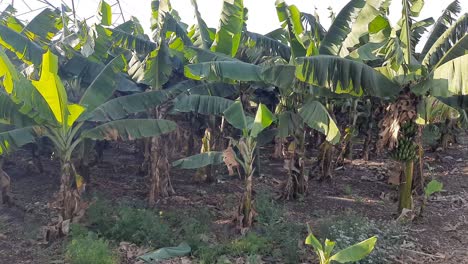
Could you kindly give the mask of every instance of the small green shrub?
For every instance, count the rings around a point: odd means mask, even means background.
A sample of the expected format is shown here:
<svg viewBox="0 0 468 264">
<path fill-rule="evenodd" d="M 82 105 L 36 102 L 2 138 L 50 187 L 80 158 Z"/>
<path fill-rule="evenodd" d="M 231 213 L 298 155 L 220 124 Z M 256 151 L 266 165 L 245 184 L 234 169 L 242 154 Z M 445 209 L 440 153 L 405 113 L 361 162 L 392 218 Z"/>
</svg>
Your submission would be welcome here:
<svg viewBox="0 0 468 264">
<path fill-rule="evenodd" d="M 107 241 L 100 239 L 93 233 L 89 233 L 88 235 L 81 237 L 80 236 L 72 238 L 66 248 L 66 257 L 70 264 L 89 264 L 93 263 L 106 264 L 114 264 L 118 263 L 118 258 L 116 254 L 112 251 Z"/>
<path fill-rule="evenodd" d="M 118 211 L 118 215 L 114 225 L 110 229 L 109 237 L 118 241 L 126 241 L 141 245 L 149 245 L 157 248 L 169 246 L 173 243 L 173 235 L 169 225 L 167 223 L 163 222 L 159 214 L 151 210 L 130 208 L 128 207 L 121 207 Z"/>
<path fill-rule="evenodd" d="M 107 236 L 109 235 L 112 228 L 115 223 L 115 219 L 114 215 L 115 213 L 115 209 L 109 201 L 103 199 L 98 197 L 90 206 L 87 211 L 88 222 L 92 228 L 102 235 Z"/>
<path fill-rule="evenodd" d="M 223 244 L 217 244 L 215 245 L 207 245 L 199 247 L 194 253 L 194 256 L 198 258 L 200 264 L 213 264 L 217 262 L 218 258 L 228 253 L 227 246 Z"/>
<path fill-rule="evenodd" d="M 230 255 L 240 256 L 247 255 L 251 255 L 258 254 L 262 255 L 270 253 L 271 248 L 271 244 L 266 238 L 259 236 L 252 232 L 243 237 L 235 240 L 228 244 L 227 249 Z"/>
<path fill-rule="evenodd" d="M 257 221 L 262 224 L 266 225 L 270 225 L 276 223 L 280 221 L 284 214 L 284 208 L 276 203 L 272 195 L 266 192 L 259 192 L 255 198 L 255 207 L 258 214 Z"/>
<path fill-rule="evenodd" d="M 210 214 L 208 210 L 201 210 L 193 213 L 189 213 L 190 216 L 183 217 L 179 224 L 175 227 L 181 230 L 181 233 L 179 235 L 179 239 L 185 241 L 191 246 L 193 251 L 195 251 L 200 247 L 206 245 L 206 238 L 210 231 L 208 225 L 211 221 L 212 216 Z"/>
<path fill-rule="evenodd" d="M 141 245 L 145 245 L 155 247 L 164 247 L 172 245 L 175 237 L 170 227 L 159 213 L 153 210 L 145 209 L 138 209 L 127 205 L 113 206 L 106 200 L 98 198 L 90 207 L 87 212 L 88 216 L 88 222 L 93 230 L 109 239 L 120 241 L 125 241 Z"/>
</svg>

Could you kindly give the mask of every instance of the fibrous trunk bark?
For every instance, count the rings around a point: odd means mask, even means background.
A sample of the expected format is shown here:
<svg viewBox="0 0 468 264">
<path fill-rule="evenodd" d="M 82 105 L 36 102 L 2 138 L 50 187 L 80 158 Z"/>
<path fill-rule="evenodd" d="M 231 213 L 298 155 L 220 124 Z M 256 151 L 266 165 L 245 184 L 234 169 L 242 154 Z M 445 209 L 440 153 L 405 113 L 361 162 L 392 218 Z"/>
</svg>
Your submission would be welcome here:
<svg viewBox="0 0 468 264">
<path fill-rule="evenodd" d="M 78 175 L 72 162 L 68 160 L 61 162 L 61 183 L 59 191 L 56 196 L 55 201 L 50 204 L 50 207 L 58 211 L 58 219 L 45 228 L 45 238 L 48 242 L 62 236 L 68 235 L 70 226 L 70 224 L 78 222 L 83 216 L 88 205 L 88 204 L 81 201 L 81 194 L 84 187 L 83 178 Z"/>
<path fill-rule="evenodd" d="M 150 142 L 149 157 L 149 175 L 150 181 L 149 204 L 150 206 L 154 206 L 159 199 L 170 196 L 170 195 L 175 193 L 170 180 L 170 167 L 169 160 L 170 154 L 169 150 L 171 141 L 169 135 L 163 135 L 159 137 L 152 137 Z M 152 113 L 154 118 L 161 119 L 165 118 L 166 114 L 166 110 L 157 108 Z"/>
<path fill-rule="evenodd" d="M 292 199 L 296 199 L 306 194 L 308 189 L 308 177 L 305 172 L 305 166 L 304 162 L 305 148 L 302 139 L 302 143 L 299 139 L 299 148 L 297 145 L 295 140 L 290 142 L 289 146 L 285 148 L 288 151 L 284 153 L 284 167 L 288 172 L 288 179 L 286 185 L 282 194 L 282 198 L 288 200 Z"/>
<path fill-rule="evenodd" d="M 403 176 L 401 180 L 400 187 L 399 209 L 400 213 L 403 209 L 412 209 L 412 185 L 413 177 L 414 163 L 411 159 L 411 161 L 408 161 L 404 162 L 404 173 L 401 175 Z"/>
<path fill-rule="evenodd" d="M 320 180 L 330 179 L 332 178 L 333 160 L 332 162 L 333 154 L 333 150 L 334 150 L 333 146 L 330 142 L 326 141 L 324 141 L 321 145 L 318 160 L 320 171 L 321 177 L 320 175 Z"/>
</svg>

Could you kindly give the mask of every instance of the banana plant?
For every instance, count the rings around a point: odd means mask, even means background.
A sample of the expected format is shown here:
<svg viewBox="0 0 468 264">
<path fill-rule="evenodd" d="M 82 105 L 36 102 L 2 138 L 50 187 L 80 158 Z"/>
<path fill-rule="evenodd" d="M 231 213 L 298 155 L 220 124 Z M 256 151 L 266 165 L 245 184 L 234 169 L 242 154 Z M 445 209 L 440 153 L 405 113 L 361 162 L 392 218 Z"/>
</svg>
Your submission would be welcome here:
<svg viewBox="0 0 468 264">
<path fill-rule="evenodd" d="M 465 88 L 468 81 L 463 76 L 463 65 L 467 63 L 468 57 L 464 52 L 467 39 L 466 28 L 468 24 L 468 18 L 466 13 L 455 21 L 454 17 L 460 10 L 458 1 L 452 2 L 437 21 L 421 55 L 417 56 L 414 51 L 414 46 L 419 36 L 418 30 L 415 29 L 414 17 L 418 16 L 423 6 L 422 1 L 403 1 L 403 8 L 402 17 L 397 25 L 391 29 L 391 36 L 381 49 L 376 50 L 376 54 L 383 54 L 385 61 L 385 65 L 377 69 L 402 87 L 402 93 L 395 103 L 389 106 L 386 116 L 382 124 L 380 147 L 385 146 L 398 152 L 404 152 L 405 148 L 399 147 L 398 140 L 413 141 L 408 145 L 413 145 L 420 141 L 422 127 L 418 129 L 418 136 L 405 138 L 405 133 L 398 134 L 400 128 L 410 126 L 405 122 L 424 124 L 429 124 L 431 118 L 425 114 L 432 111 L 420 105 L 427 106 L 427 101 L 432 99 L 427 96 L 435 97 L 443 102 L 433 103 L 434 110 L 444 104 L 462 109 L 466 106 L 465 99 L 468 92 Z M 418 151 L 417 155 L 410 154 L 414 159 L 402 159 L 405 169 L 402 175 L 399 210 L 412 208 L 412 199 L 411 195 L 412 189 L 414 160 L 419 159 L 419 166 L 422 170 L 422 147 L 418 150 L 413 148 L 411 152 Z M 426 120 L 422 123 L 416 118 L 416 113 L 420 116 L 427 116 Z M 408 103 L 407 109 L 398 109 L 397 104 Z M 395 121 L 399 124 L 390 129 L 389 124 Z M 421 109 L 425 109 L 425 113 L 417 113 Z M 422 171 L 419 181 L 423 182 Z M 389 24 L 384 28 L 390 31 Z M 443 32 L 441 28 L 447 29 Z"/>
<path fill-rule="evenodd" d="M 323 245 L 320 242 L 313 234 L 311 231 L 309 234 L 304 243 L 313 247 L 314 251 L 319 259 L 319 264 L 330 264 L 334 262 L 343 263 L 357 262 L 363 259 L 367 256 L 372 252 L 377 241 L 377 237 L 372 237 L 341 250 L 332 255 L 336 242 L 326 239 Z"/>
<path fill-rule="evenodd" d="M 256 151 L 258 143 L 258 138 L 261 132 L 270 126 L 274 122 L 275 117 L 265 105 L 259 104 L 254 119 L 246 114 L 240 101 L 233 102 L 229 100 L 223 99 L 227 100 L 224 105 L 222 114 L 225 118 L 227 122 L 240 131 L 241 137 L 238 139 L 231 138 L 228 148 L 222 152 L 216 151 L 212 151 L 199 154 L 178 160 L 173 163 L 174 166 L 186 169 L 193 169 L 224 162 L 228 169 L 231 175 L 234 174 L 234 169 L 236 169 L 239 176 L 245 178 L 245 189 L 239 206 L 237 212 L 236 223 L 243 232 L 253 224 L 256 213 L 253 204 L 253 177 L 255 169 Z M 213 99 L 217 97 L 208 97 L 208 98 Z"/>
<path fill-rule="evenodd" d="M 60 189 L 53 204 L 60 212 L 61 221 L 55 224 L 59 233 L 66 234 L 65 226 L 82 212 L 81 194 L 85 187 L 81 176 L 76 172 L 72 159 L 74 153 L 78 146 L 86 139 L 97 140 L 132 140 L 145 137 L 158 136 L 173 131 L 176 127 L 175 123 L 167 120 L 145 119 L 123 119 L 130 114 L 145 111 L 147 107 L 153 107 L 159 104 L 166 95 L 162 93 L 147 93 L 137 94 L 138 98 L 128 96 L 109 100 L 116 89 L 115 83 L 106 83 L 116 75 L 114 71 L 107 71 L 107 68 L 125 68 L 126 62 L 123 56 L 118 56 L 111 61 L 88 88 L 79 103 L 73 104 L 68 101 L 67 94 L 61 80 L 57 74 L 58 68 L 58 57 L 48 50 L 43 56 L 39 80 L 30 80 L 20 74 L 15 68 L 4 52 L 0 52 L 0 73 L 4 90 L 0 94 L 1 101 L 0 112 L 1 119 L 13 128 L 0 132 L 0 153 L 5 153 L 28 143 L 34 142 L 37 137 L 47 137 L 53 144 L 55 152 L 60 160 L 61 170 L 61 182 Z M 138 105 L 146 98 L 147 105 Z M 151 96 L 162 100 L 149 100 Z M 106 122 L 110 116 L 112 121 Z"/>
</svg>

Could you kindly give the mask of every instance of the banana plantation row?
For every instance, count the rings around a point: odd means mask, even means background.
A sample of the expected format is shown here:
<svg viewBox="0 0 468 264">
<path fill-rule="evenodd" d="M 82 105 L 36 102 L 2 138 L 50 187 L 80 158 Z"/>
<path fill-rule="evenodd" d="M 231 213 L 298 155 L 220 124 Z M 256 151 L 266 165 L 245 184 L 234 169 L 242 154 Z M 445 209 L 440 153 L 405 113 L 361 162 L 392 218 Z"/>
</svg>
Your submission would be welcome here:
<svg viewBox="0 0 468 264">
<path fill-rule="evenodd" d="M 199 13 L 196 1 L 192 0 L 196 24 L 186 26 L 167 0 L 151 2 L 151 38 L 144 34 L 143 28 L 135 17 L 119 25 L 113 25 L 111 6 L 103 0 L 98 8 L 99 23 L 91 25 L 77 19 L 72 10 L 65 6 L 60 10 L 45 9 L 25 25 L 15 15 L 15 10 L 10 6 L 0 14 L 0 154 L 15 156 L 15 149 L 33 143 L 33 149 L 52 146 L 55 157 L 61 161 L 61 184 L 52 207 L 59 212 L 60 220 L 50 226 L 49 237 L 66 234 L 69 222 L 78 221 L 86 209 L 81 196 L 90 177 L 88 168 L 96 164 L 92 154 L 105 140 L 136 140 L 145 156 L 143 168 L 149 175 L 149 205 L 154 206 L 158 199 L 174 194 L 170 176 L 172 168 L 195 169 L 209 182 L 215 181 L 218 165 L 225 162 L 230 174 L 236 174 L 245 179 L 244 195 L 238 209 L 237 225 L 245 229 L 253 224 L 255 213 L 252 203 L 254 174 L 260 169 L 257 157 L 261 146 L 274 144 L 274 156 L 284 159 L 284 166 L 289 178 L 281 192 L 284 199 L 294 199 L 308 192 L 309 147 L 318 147 L 317 165 L 322 179 L 332 177 L 333 165 L 353 156 L 353 141 L 362 136 L 364 140 L 363 156 L 368 160 L 373 145 L 378 152 L 388 152 L 391 157 L 402 163 L 404 169 L 400 181 L 400 210 L 412 208 L 412 189 L 425 185 L 422 170 L 423 151 L 421 139 L 424 126 L 465 117 L 468 77 L 466 73 L 468 62 L 467 14 L 458 15 L 461 9 L 458 1 L 451 2 L 436 21 L 431 18 L 417 19 L 423 5 L 423 0 L 402 0 L 402 17 L 393 26 L 388 19 L 388 0 L 352 0 L 337 14 L 328 30 L 321 25 L 318 18 L 280 0 L 276 2 L 279 28 L 264 35 L 248 31 L 246 26 L 247 12 L 242 0 L 224 1 L 218 29 L 208 27 Z M 421 53 L 414 50 L 427 30 L 429 34 Z M 345 122 L 337 122 L 340 109 L 348 109 Z M 173 154 L 183 148 L 185 157 L 176 161 Z M 358 127 L 358 120 L 364 120 L 365 127 Z"/>
</svg>

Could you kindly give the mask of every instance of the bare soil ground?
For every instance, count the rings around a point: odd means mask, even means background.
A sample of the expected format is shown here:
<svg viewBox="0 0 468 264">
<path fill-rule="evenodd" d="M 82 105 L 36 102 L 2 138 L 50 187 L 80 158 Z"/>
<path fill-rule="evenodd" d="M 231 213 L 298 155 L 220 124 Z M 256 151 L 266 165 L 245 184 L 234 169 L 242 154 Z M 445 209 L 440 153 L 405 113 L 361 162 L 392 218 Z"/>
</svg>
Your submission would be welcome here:
<svg viewBox="0 0 468 264">
<path fill-rule="evenodd" d="M 425 170 L 428 176 L 444 183 L 444 191 L 431 199 L 421 218 L 405 225 L 405 236 L 400 255 L 394 257 L 394 263 L 468 263 L 468 145 L 455 145 L 444 151 L 426 153 Z M 51 244 L 43 243 L 41 236 L 41 226 L 45 225 L 49 218 L 47 206 L 59 184 L 58 163 L 45 157 L 41 157 L 45 169 L 45 173 L 38 173 L 32 164 L 31 157 L 27 151 L 20 151 L 9 157 L 4 169 L 11 176 L 16 206 L 9 208 L 0 206 L 0 263 L 65 263 L 63 255 L 64 241 L 58 241 Z M 396 188 L 386 183 L 390 174 L 397 169 L 395 163 L 388 159 L 376 158 L 371 161 L 355 160 L 336 170 L 332 182 L 319 182 L 313 178 L 309 180 L 309 195 L 297 201 L 286 201 L 287 215 L 291 221 L 314 224 L 333 216 L 342 215 L 350 212 L 379 221 L 388 221 L 396 218 L 397 205 L 392 198 L 396 193 Z M 224 223 L 229 220 L 242 191 L 242 180 L 224 176 L 215 184 L 199 184 L 192 181 L 193 171 L 174 171 L 173 176 L 173 186 L 178 194 L 164 200 L 159 204 L 159 208 L 170 211 L 207 207 L 217 215 L 216 223 Z M 147 189 L 145 176 L 139 175 L 138 170 L 139 163 L 132 145 L 117 144 L 105 152 L 104 162 L 92 169 L 92 180 L 88 191 L 101 193 L 110 199 L 134 199 L 144 201 Z M 270 151 L 263 151 L 261 177 L 255 178 L 255 189 L 279 191 L 279 183 L 287 177 L 280 161 L 269 160 L 266 154 Z M 218 225 L 219 232 L 223 233 L 223 228 Z"/>
</svg>

